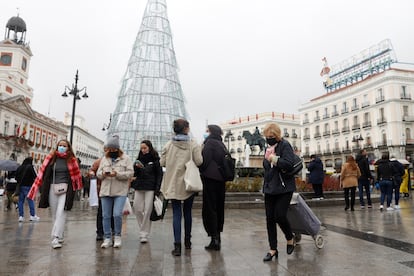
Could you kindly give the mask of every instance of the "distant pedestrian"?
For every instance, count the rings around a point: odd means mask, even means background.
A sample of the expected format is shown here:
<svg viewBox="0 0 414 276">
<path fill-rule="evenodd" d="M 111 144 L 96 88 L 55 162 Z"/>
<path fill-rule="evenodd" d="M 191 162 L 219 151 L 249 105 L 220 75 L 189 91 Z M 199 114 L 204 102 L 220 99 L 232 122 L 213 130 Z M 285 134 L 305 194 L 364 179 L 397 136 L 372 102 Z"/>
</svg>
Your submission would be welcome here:
<svg viewBox="0 0 414 276">
<path fill-rule="evenodd" d="M 210 250 L 220 250 L 221 246 L 221 239 L 220 234 L 223 230 L 224 222 L 225 187 L 225 181 L 220 168 L 223 164 L 223 160 L 226 153 L 225 146 L 222 141 L 222 129 L 216 125 L 208 125 L 206 131 L 207 135 L 202 149 L 203 163 L 200 167 L 200 171 L 202 176 L 203 186 L 203 196 L 202 215 L 204 227 L 209 237 L 211 237 L 211 241 L 209 245 L 205 246 L 205 249 Z"/>
<path fill-rule="evenodd" d="M 350 207 L 352 212 L 354 210 L 355 198 L 355 192 L 358 185 L 358 179 L 361 175 L 360 170 L 353 156 L 349 155 L 346 160 L 346 162 L 342 165 L 341 174 L 340 178 L 341 184 L 344 190 L 345 205 L 345 210 L 346 212 Z M 351 195 L 351 200 L 349 200 L 349 191 Z"/>
<path fill-rule="evenodd" d="M 90 195 L 90 178 L 88 173 L 86 172 L 83 177 L 83 181 L 84 185 L 83 190 L 83 197 L 82 195 L 83 200 L 88 199 Z"/>
<path fill-rule="evenodd" d="M 27 157 L 23 162 L 21 166 L 17 169 L 16 174 L 16 178 L 18 185 L 18 191 L 15 192 L 19 195 L 18 210 L 19 208 L 19 217 L 18 221 L 23 223 L 24 219 L 24 202 L 37 176 L 33 166 L 33 157 Z M 36 214 L 35 210 L 34 201 L 28 198 L 27 201 L 29 206 L 30 216 L 30 221 L 37 221 L 40 219 Z"/>
<path fill-rule="evenodd" d="M 102 158 L 97 172 L 97 176 L 101 181 L 100 197 L 102 202 L 104 240 L 100 248 L 107 248 L 112 246 L 112 233 L 114 233 L 114 240 L 113 247 L 118 248 L 122 246 L 121 234 L 122 226 L 123 210 L 129 190 L 129 180 L 133 175 L 133 164 L 130 158 L 120 148 L 119 137 L 115 135 L 107 139 L 105 146 L 107 150 L 104 158 Z M 111 219 L 112 215 L 114 219 L 114 229 L 111 229 Z"/>
<path fill-rule="evenodd" d="M 370 169 L 370 168 L 367 156 L 367 152 L 365 149 L 361 149 L 359 153 L 356 158 L 356 161 L 360 170 L 361 174 L 361 175 L 358 180 L 358 185 L 359 197 L 361 209 L 365 209 L 365 204 L 363 194 L 365 188 L 366 197 L 367 199 L 368 208 L 372 208 L 372 204 L 370 190 L 370 186 L 373 179 Z"/>
<path fill-rule="evenodd" d="M 134 175 L 135 179 L 132 181 L 131 186 L 135 191 L 134 196 L 134 208 L 139 228 L 140 243 L 146 243 L 148 240 L 151 227 L 151 222 L 150 218 L 153 207 L 154 195 L 160 195 L 160 189 L 163 172 L 159 162 L 160 158 L 158 152 L 153 147 L 151 141 L 147 140 L 143 140 L 140 144 L 140 151 L 134 164 Z"/>
<path fill-rule="evenodd" d="M 400 187 L 402 182 L 402 178 L 405 172 L 404 169 L 403 165 L 393 156 L 390 160 L 391 165 L 392 163 L 393 171 L 393 184 L 394 200 L 395 198 L 394 205 L 394 209 L 400 209 L 399 203 L 400 195 Z"/>
<path fill-rule="evenodd" d="M 181 233 L 182 217 L 184 213 L 184 240 L 187 245 L 191 244 L 192 216 L 192 207 L 195 193 L 186 191 L 184 182 L 185 164 L 189 161 L 191 157 L 196 165 L 200 166 L 203 161 L 201 151 L 201 146 L 191 139 L 189 135 L 190 128 L 188 120 L 183 119 L 176 119 L 173 124 L 173 128 L 175 135 L 165 146 L 161 155 L 160 164 L 166 169 L 161 186 L 161 191 L 165 198 L 171 200 L 173 213 L 174 248 L 171 252 L 173 256 L 181 256 Z"/>
<path fill-rule="evenodd" d="M 13 199 L 14 196 L 13 196 L 16 191 L 17 188 L 16 171 L 9 171 L 6 173 L 5 180 L 5 190 L 7 198 L 6 210 L 10 210 L 12 205 L 13 206 L 16 208 L 18 208 L 17 206 L 17 202 L 14 202 Z"/>
<path fill-rule="evenodd" d="M 402 178 L 402 183 L 400 187 L 400 193 L 403 193 L 404 197 L 405 198 L 409 197 L 409 180 L 410 176 L 409 171 L 409 167 L 408 165 L 404 165 L 404 172 L 405 172 Z"/>
<path fill-rule="evenodd" d="M 39 203 L 39 208 L 46 208 L 50 207 L 53 219 L 52 238 L 51 244 L 53 249 L 61 248 L 64 240 L 64 231 L 66 219 L 66 212 L 72 209 L 75 192 L 82 189 L 82 178 L 78 163 L 69 141 L 63 139 L 58 142 L 56 147 L 45 159 L 31 188 L 27 197 L 33 201 L 38 191 L 42 185 L 42 190 Z M 55 191 L 56 184 L 67 183 L 67 191 L 63 193 Z"/>
<path fill-rule="evenodd" d="M 314 192 L 315 199 L 324 199 L 323 190 L 323 185 L 325 174 L 323 168 L 323 164 L 319 157 L 317 155 L 313 154 L 310 156 L 311 160 L 308 165 L 307 168 L 310 173 L 309 176 L 309 181 L 312 185 Z"/>
<path fill-rule="evenodd" d="M 381 158 L 381 159 L 376 162 L 377 168 L 377 180 L 379 181 L 381 194 L 380 201 L 380 211 L 383 211 L 384 207 L 385 197 L 387 198 L 387 211 L 392 211 L 393 209 L 391 206 L 393 186 L 393 167 L 389 159 L 389 152 L 383 152 Z"/>
</svg>

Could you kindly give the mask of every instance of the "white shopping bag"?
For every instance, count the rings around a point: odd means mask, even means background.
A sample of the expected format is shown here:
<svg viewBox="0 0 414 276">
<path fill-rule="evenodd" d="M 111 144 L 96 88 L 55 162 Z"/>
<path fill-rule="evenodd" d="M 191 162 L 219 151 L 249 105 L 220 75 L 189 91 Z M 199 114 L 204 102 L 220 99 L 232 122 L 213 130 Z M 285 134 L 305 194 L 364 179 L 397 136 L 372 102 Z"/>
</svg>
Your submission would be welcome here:
<svg viewBox="0 0 414 276">
<path fill-rule="evenodd" d="M 99 200 L 97 192 L 97 179 L 95 178 L 91 179 L 90 180 L 90 190 L 89 199 L 89 203 L 91 207 L 95 207 L 99 205 Z"/>
</svg>

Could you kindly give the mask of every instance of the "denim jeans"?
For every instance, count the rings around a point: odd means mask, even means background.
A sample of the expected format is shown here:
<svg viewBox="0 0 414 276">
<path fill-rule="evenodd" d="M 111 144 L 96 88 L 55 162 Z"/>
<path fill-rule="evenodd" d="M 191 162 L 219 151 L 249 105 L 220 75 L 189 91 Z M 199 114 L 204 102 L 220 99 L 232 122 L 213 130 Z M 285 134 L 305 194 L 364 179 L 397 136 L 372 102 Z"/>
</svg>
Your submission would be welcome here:
<svg viewBox="0 0 414 276">
<path fill-rule="evenodd" d="M 30 213 L 31 216 L 35 216 L 35 210 L 34 201 L 28 198 L 27 197 L 27 195 L 31 188 L 30 186 L 20 186 L 19 199 L 18 204 L 19 216 L 24 217 L 24 202 L 26 198 L 28 202 Z"/>
<path fill-rule="evenodd" d="M 394 182 L 393 187 L 393 188 L 395 196 L 395 205 L 399 205 L 400 191 L 401 182 L 400 184 L 395 184 Z"/>
<path fill-rule="evenodd" d="M 125 206 L 126 196 L 104 196 L 106 197 L 101 197 L 102 207 L 103 222 L 104 238 L 106 239 L 110 239 L 112 235 L 112 230 L 113 230 L 115 236 L 121 236 L 122 224 L 122 219 L 124 204 Z M 113 214 L 114 220 L 114 228 L 115 229 L 111 229 L 111 218 Z"/>
<path fill-rule="evenodd" d="M 184 213 L 184 222 L 185 238 L 191 238 L 192 220 L 192 207 L 194 198 L 194 194 L 182 202 L 181 200 L 172 199 L 173 218 L 173 222 L 174 242 L 177 243 L 181 243 L 181 225 L 182 213 Z"/>
<path fill-rule="evenodd" d="M 367 202 L 369 206 L 372 205 L 370 191 L 370 180 L 368 179 L 359 179 L 358 182 L 358 187 L 360 204 L 361 206 L 365 206 L 365 204 L 363 196 L 363 190 L 365 189 L 367 200 Z"/>
<path fill-rule="evenodd" d="M 384 205 L 385 197 L 386 195 L 387 199 L 387 207 L 390 207 L 392 198 L 393 185 L 393 181 L 391 180 L 381 180 L 380 183 L 380 187 L 381 195 L 380 199 L 381 201 L 381 205 Z"/>
</svg>

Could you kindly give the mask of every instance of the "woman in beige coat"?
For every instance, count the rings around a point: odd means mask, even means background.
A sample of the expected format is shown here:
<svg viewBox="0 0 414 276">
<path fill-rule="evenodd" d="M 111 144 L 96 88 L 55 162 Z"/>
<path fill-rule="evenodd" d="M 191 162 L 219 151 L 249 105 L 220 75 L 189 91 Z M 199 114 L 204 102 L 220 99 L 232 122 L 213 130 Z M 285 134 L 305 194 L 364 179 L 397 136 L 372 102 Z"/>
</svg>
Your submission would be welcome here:
<svg viewBox="0 0 414 276">
<path fill-rule="evenodd" d="M 174 249 L 171 253 L 175 256 L 181 256 L 181 226 L 182 212 L 184 215 L 185 245 L 186 249 L 191 249 L 192 207 L 195 192 L 186 192 L 184 181 L 185 165 L 190 159 L 191 155 L 193 160 L 197 166 L 201 165 L 203 161 L 201 151 L 201 146 L 189 138 L 189 122 L 183 119 L 178 119 L 173 122 L 173 127 L 175 135 L 172 140 L 167 143 L 162 152 L 160 160 L 160 165 L 166 169 L 161 186 L 161 191 L 165 198 L 171 200 L 173 212 Z"/>
<path fill-rule="evenodd" d="M 355 195 L 356 188 L 358 185 L 358 178 L 360 177 L 361 173 L 359 168 L 353 156 L 349 155 L 348 157 L 347 155 L 346 163 L 342 166 L 340 179 L 341 181 L 341 186 L 342 186 L 344 190 L 345 204 L 346 202 L 345 211 L 347 211 L 348 210 L 350 205 L 349 202 L 349 191 L 351 191 L 351 211 L 354 211 Z"/>
</svg>

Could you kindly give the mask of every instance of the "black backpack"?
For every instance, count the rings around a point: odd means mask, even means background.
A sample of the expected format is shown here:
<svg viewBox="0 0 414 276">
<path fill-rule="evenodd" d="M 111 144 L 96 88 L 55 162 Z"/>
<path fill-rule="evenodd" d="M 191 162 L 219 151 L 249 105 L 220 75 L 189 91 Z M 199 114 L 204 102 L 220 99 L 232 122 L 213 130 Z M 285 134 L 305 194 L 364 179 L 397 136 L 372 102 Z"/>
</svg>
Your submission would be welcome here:
<svg viewBox="0 0 414 276">
<path fill-rule="evenodd" d="M 233 181 L 235 177 L 235 171 L 236 159 L 231 156 L 227 149 L 223 149 L 225 150 L 225 155 L 223 156 L 222 165 L 223 166 L 219 167 L 221 173 L 225 181 Z"/>
</svg>

